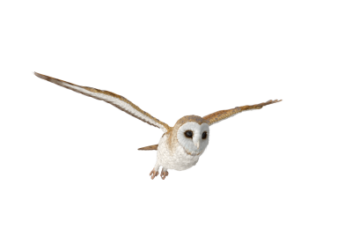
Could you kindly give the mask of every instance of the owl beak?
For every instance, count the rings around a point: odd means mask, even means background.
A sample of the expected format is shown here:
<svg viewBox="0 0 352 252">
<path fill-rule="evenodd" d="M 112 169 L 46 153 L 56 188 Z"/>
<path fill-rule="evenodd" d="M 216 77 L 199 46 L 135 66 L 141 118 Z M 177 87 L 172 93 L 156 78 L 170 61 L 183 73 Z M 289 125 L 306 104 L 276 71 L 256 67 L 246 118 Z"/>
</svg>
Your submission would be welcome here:
<svg viewBox="0 0 352 252">
<path fill-rule="evenodd" d="M 199 149 L 199 143 L 200 145 L 199 140 L 196 144 L 197 149 Z"/>
</svg>

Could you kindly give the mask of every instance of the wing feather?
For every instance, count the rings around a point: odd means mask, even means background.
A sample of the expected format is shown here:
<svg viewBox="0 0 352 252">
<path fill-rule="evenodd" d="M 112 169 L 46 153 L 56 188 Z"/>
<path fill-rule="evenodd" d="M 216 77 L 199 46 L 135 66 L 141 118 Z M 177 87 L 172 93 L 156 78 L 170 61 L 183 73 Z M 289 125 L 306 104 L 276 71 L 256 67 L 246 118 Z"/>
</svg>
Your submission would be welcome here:
<svg viewBox="0 0 352 252">
<path fill-rule="evenodd" d="M 219 122 L 226 119 L 239 113 L 247 110 L 260 109 L 264 106 L 282 101 L 280 100 L 269 100 L 269 101 L 262 103 L 259 104 L 242 106 L 233 108 L 233 109 L 217 111 L 218 112 L 213 113 L 203 117 L 203 118 L 209 122 L 209 125 Z"/>
<path fill-rule="evenodd" d="M 56 84 L 63 87 L 96 99 L 105 101 L 105 102 L 109 103 L 123 111 L 137 118 L 142 121 L 159 128 L 166 132 L 171 128 L 165 123 L 157 119 L 141 109 L 130 101 L 124 97 L 111 92 L 97 89 L 89 87 L 81 86 L 52 77 L 40 74 L 35 72 L 35 75 L 40 78 Z"/>
</svg>

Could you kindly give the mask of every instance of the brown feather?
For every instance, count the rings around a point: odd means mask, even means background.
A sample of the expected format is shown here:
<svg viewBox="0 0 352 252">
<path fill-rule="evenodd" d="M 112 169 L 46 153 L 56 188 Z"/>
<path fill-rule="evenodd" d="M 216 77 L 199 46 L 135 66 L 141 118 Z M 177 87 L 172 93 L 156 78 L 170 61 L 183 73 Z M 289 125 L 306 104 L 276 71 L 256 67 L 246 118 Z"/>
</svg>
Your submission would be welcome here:
<svg viewBox="0 0 352 252">
<path fill-rule="evenodd" d="M 282 101 L 280 100 L 269 100 L 268 102 L 253 105 L 249 105 L 237 107 L 233 108 L 234 109 L 224 110 L 218 111 L 216 112 L 203 117 L 203 119 L 207 120 L 209 123 L 207 124 L 211 125 L 218 122 L 228 118 L 238 113 L 248 110 L 256 109 L 260 109 L 264 106 Z"/>
<path fill-rule="evenodd" d="M 160 127 L 149 122 L 138 116 L 137 116 L 121 107 L 106 100 L 84 93 L 78 91 L 68 86 L 63 85 L 63 83 L 73 86 L 79 87 L 84 89 L 93 93 L 98 93 L 107 95 L 118 99 L 130 105 L 135 109 L 157 123 L 163 126 L 166 130 L 166 132 L 170 128 L 166 123 L 162 122 L 141 109 L 126 98 L 124 97 L 109 91 L 101 90 L 89 87 L 83 86 L 78 85 L 45 75 L 34 72 L 35 75 L 40 78 L 56 84 L 71 90 L 99 100 L 102 100 L 113 105 L 114 106 L 134 117 L 142 121 L 151 125 L 159 128 Z"/>
<path fill-rule="evenodd" d="M 157 150 L 158 146 L 158 144 L 154 145 L 153 145 L 140 148 L 137 150 Z"/>
</svg>

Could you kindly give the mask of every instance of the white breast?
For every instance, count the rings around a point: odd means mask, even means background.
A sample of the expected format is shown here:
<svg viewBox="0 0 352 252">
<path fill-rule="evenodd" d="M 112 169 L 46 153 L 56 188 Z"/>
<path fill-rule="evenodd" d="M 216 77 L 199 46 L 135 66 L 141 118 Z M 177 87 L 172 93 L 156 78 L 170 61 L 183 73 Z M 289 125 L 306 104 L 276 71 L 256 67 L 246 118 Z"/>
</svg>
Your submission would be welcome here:
<svg viewBox="0 0 352 252">
<path fill-rule="evenodd" d="M 183 148 L 183 147 L 178 144 L 177 145 L 173 150 L 170 150 L 167 141 L 169 134 L 165 134 L 161 139 L 159 143 L 157 156 L 157 160 L 158 164 L 164 168 L 168 169 L 183 170 L 187 169 L 195 165 L 198 161 L 201 154 L 195 156 L 187 154 Z"/>
</svg>

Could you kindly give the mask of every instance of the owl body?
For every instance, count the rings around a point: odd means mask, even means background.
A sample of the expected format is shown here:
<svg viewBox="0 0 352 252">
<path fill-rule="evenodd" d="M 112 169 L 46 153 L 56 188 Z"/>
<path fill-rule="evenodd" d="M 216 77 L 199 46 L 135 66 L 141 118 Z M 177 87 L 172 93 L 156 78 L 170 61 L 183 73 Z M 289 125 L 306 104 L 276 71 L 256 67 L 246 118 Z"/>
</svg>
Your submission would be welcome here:
<svg viewBox="0 0 352 252">
<path fill-rule="evenodd" d="M 157 151 L 157 159 L 155 169 L 160 166 L 167 169 L 172 169 L 180 171 L 188 169 L 197 164 L 198 161 L 201 154 L 196 155 L 192 155 L 188 154 L 182 146 L 178 144 L 175 146 L 171 146 L 170 143 L 171 134 L 164 134 L 160 140 Z"/>
<path fill-rule="evenodd" d="M 204 152 L 209 142 L 209 127 L 213 124 L 219 122 L 243 111 L 256 109 L 260 109 L 264 106 L 281 101 L 282 100 L 270 100 L 264 103 L 242 106 L 231 109 L 218 111 L 203 117 L 192 115 L 183 117 L 177 121 L 173 128 L 152 116 L 124 97 L 111 92 L 97 89 L 89 87 L 81 86 L 45 75 L 35 73 L 36 76 L 43 79 L 63 87 L 96 99 L 104 101 L 112 105 L 144 122 L 161 129 L 164 133 L 160 140 L 158 145 L 154 145 L 141 148 L 138 150 L 157 150 L 157 159 L 154 167 L 150 174 L 153 180 L 159 173 L 159 168 L 162 167 L 161 176 L 163 180 L 168 174 L 168 169 L 172 169 L 180 171 L 188 169 L 197 164 L 200 157 Z"/>
</svg>

